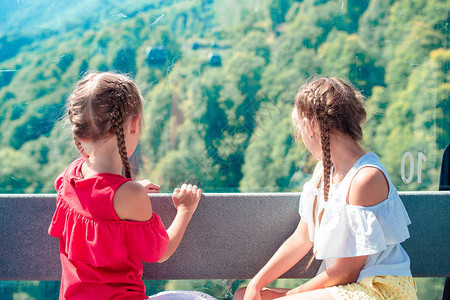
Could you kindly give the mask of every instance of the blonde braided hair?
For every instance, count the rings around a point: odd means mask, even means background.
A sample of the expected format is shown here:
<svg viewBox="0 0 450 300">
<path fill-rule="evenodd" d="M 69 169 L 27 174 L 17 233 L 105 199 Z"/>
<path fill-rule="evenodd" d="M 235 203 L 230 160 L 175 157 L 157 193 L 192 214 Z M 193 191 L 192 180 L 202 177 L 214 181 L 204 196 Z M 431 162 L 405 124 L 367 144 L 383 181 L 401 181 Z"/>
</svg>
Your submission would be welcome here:
<svg viewBox="0 0 450 300">
<path fill-rule="evenodd" d="M 82 155 L 88 157 L 89 155 L 82 146 L 81 141 L 85 140 L 98 141 L 115 135 L 117 139 L 118 149 L 121 158 L 125 176 L 131 178 L 131 168 L 125 143 L 124 128 L 124 123 L 133 116 L 138 115 L 142 115 L 142 98 L 137 88 L 130 78 L 124 75 L 108 72 L 101 73 L 90 73 L 84 76 L 78 83 L 74 91 L 69 97 L 67 101 L 67 114 L 70 122 L 75 144 Z"/>
<path fill-rule="evenodd" d="M 129 161 L 125 142 L 125 138 L 124 134 L 123 125 L 124 107 L 123 109 L 125 95 L 123 95 L 122 87 L 120 83 L 117 86 L 117 90 L 113 93 L 112 97 L 115 101 L 111 115 L 111 120 L 114 130 L 117 139 L 118 149 L 122 162 L 123 167 L 124 169 L 125 177 L 131 178 L 131 169 Z"/>
<path fill-rule="evenodd" d="M 324 185 L 324 200 L 328 202 L 328 197 L 330 186 L 330 175 L 332 163 L 331 159 L 330 140 L 330 134 L 335 131 L 338 131 L 349 136 L 358 143 L 362 138 L 362 132 L 361 125 L 367 116 L 363 104 L 363 97 L 359 91 L 341 79 L 334 77 L 330 78 L 319 78 L 301 86 L 295 98 L 295 102 L 293 112 L 293 120 L 294 126 L 298 131 L 300 125 L 298 120 L 305 117 L 309 120 L 314 121 L 319 125 L 320 133 L 320 139 L 322 151 L 323 173 L 322 178 Z"/>
<path fill-rule="evenodd" d="M 331 180 L 331 169 L 332 163 L 331 159 L 330 138 L 330 134 L 336 131 L 349 136 L 358 143 L 362 138 L 362 133 L 361 124 L 366 120 L 366 114 L 363 104 L 363 97 L 359 91 L 341 79 L 334 77 L 329 78 L 318 78 L 301 86 L 295 98 L 295 102 L 292 115 L 294 127 L 298 133 L 300 130 L 300 119 L 305 118 L 318 124 L 320 132 L 320 139 L 322 155 L 323 172 L 317 183 L 318 191 L 323 181 L 323 193 L 324 201 L 328 202 Z M 318 222 L 319 227 L 325 210 L 323 208 L 316 217 L 316 209 L 318 204 L 317 194 L 313 203 L 313 223 L 316 224 L 316 218 Z M 305 268 L 308 269 L 315 257 L 315 253 Z"/>
</svg>

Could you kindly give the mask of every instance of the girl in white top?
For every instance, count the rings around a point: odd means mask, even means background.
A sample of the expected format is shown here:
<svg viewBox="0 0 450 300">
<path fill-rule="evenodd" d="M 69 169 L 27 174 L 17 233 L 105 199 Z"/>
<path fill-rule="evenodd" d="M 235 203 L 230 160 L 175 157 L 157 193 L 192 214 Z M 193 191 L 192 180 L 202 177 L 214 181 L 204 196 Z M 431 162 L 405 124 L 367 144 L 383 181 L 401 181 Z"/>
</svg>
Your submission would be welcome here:
<svg viewBox="0 0 450 300">
<path fill-rule="evenodd" d="M 248 287 L 239 289 L 235 294 L 234 299 L 407 299 L 417 299 L 415 284 L 410 271 L 410 259 L 399 243 L 410 237 L 407 227 L 410 222 L 408 215 L 386 171 L 375 154 L 366 152 L 359 143 L 362 138 L 361 125 L 366 117 L 362 96 L 357 90 L 339 78 L 320 78 L 302 86 L 296 96 L 294 108 L 292 114 L 294 127 L 306 147 L 319 162 L 310 181 L 305 184 L 300 201 L 299 211 L 301 219 L 296 230 L 282 245 L 269 261 L 250 282 Z M 269 288 L 264 288 L 292 267 L 312 249 L 316 258 L 324 260 L 316 276 L 304 284 L 292 290 Z"/>
</svg>

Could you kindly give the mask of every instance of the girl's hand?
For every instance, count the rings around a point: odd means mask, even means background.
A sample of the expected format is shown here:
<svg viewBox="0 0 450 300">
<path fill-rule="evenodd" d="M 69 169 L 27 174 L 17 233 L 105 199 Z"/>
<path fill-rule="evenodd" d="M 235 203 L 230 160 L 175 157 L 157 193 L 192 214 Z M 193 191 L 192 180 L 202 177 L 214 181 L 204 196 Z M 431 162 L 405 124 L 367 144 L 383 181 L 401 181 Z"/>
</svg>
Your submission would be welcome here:
<svg viewBox="0 0 450 300">
<path fill-rule="evenodd" d="M 148 180 L 142 180 L 140 181 L 136 181 L 140 184 L 146 189 L 147 193 L 159 193 L 160 191 L 160 186 L 156 184 L 151 182 Z"/>
<path fill-rule="evenodd" d="M 260 300 L 262 299 L 260 290 L 259 290 L 255 288 L 250 287 L 252 286 L 248 286 L 245 291 L 245 292 L 243 300 Z"/>
<path fill-rule="evenodd" d="M 197 187 L 196 185 L 192 186 L 191 184 L 183 184 L 181 189 L 177 188 L 175 189 L 172 197 L 173 203 L 176 209 L 180 211 L 186 212 L 192 214 L 194 213 L 198 205 L 199 201 L 201 197 L 202 190 Z"/>
<path fill-rule="evenodd" d="M 286 294 L 286 296 L 297 294 L 302 292 L 301 290 L 301 286 L 300 286 L 298 287 L 297 287 L 288 291 Z"/>
</svg>

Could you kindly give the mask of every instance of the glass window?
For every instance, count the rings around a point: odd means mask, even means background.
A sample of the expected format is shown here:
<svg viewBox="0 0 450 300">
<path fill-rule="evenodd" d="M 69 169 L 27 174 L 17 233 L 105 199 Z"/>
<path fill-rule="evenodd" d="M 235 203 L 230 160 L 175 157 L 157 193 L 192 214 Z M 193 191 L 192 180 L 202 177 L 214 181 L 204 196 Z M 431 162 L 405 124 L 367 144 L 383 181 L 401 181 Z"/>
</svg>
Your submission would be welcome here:
<svg viewBox="0 0 450 300">
<path fill-rule="evenodd" d="M 209 0 L 121 1 L 18 0 L 2 1 L 0 13 L 0 187 L 0 193 L 54 193 L 53 180 L 78 154 L 64 117 L 65 101 L 82 75 L 90 70 L 123 72 L 131 76 L 140 88 L 144 99 L 144 128 L 139 147 L 131 159 L 135 175 L 160 184 L 163 192 L 170 192 L 186 180 L 198 183 L 207 192 L 268 192 L 301 191 L 302 185 L 312 172 L 315 162 L 301 143 L 294 142 L 290 113 L 296 91 L 305 80 L 319 76 L 337 76 L 348 80 L 361 90 L 365 98 L 368 117 L 364 127 L 363 146 L 379 155 L 398 190 L 437 190 L 443 150 L 450 141 L 448 64 L 450 55 L 448 48 L 448 6 L 446 1 L 433 0 L 359 1 L 278 0 L 220 1 Z"/>
<path fill-rule="evenodd" d="M 364 130 L 364 146 L 380 156 L 399 190 L 437 190 L 441 154 L 449 141 L 447 70 L 448 66 L 447 25 L 448 11 L 442 1 L 354 1 L 229 1 L 225 4 L 220 1 L 111 1 L 106 4 L 102 1 L 23 1 L 7 1 L 0 13 L 0 133 L 0 156 L 4 166 L 0 172 L 0 193 L 52 193 L 54 177 L 77 155 L 67 127 L 63 121 L 65 100 L 79 78 L 88 70 L 111 70 L 129 74 L 140 87 L 145 100 L 145 125 L 140 146 L 133 160 L 137 176 L 152 179 L 168 191 L 188 179 L 199 182 L 209 192 L 241 192 L 298 191 L 315 163 L 302 146 L 294 143 L 290 114 L 296 90 L 308 78 L 319 76 L 337 76 L 350 80 L 365 95 L 368 117 Z"/>
</svg>

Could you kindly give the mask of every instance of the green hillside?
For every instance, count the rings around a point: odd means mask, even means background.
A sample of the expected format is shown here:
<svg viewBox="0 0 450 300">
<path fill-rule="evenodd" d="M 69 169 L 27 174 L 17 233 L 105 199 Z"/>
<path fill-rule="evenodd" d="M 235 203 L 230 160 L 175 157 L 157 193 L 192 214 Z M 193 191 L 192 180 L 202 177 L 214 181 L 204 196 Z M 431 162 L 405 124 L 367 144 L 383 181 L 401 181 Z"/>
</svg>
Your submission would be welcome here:
<svg viewBox="0 0 450 300">
<path fill-rule="evenodd" d="M 41 16 L 49 21 L 41 32 L 37 27 L 13 31 L 10 22 L 0 28 L 0 118 L 0 193 L 53 193 L 53 179 L 77 154 L 63 117 L 65 100 L 82 74 L 88 70 L 113 70 L 131 74 L 144 95 L 145 128 L 135 160 L 140 162 L 139 176 L 160 183 L 164 191 L 169 191 L 187 178 L 201 182 L 205 191 L 298 191 L 315 163 L 304 148 L 293 141 L 290 114 L 295 93 L 304 80 L 318 75 L 343 77 L 354 83 L 365 95 L 369 116 L 365 126 L 364 146 L 379 155 L 390 173 L 395 185 L 404 190 L 437 189 L 441 154 L 449 141 L 449 99 L 448 1 L 429 0 L 313 1 L 273 0 L 229 1 L 198 0 L 194 1 L 151 1 L 146 6 L 137 1 L 108 1 L 109 5 L 99 5 L 100 1 L 92 1 L 85 14 L 79 4 Z M 164 46 L 168 58 L 160 65 L 146 63 L 146 48 L 155 45 Z M 213 52 L 221 56 L 221 66 L 209 65 L 208 55 Z M 402 157 L 407 152 L 412 153 L 404 162 L 403 181 L 401 175 Z M 64 21 L 50 21 L 53 14 L 62 14 Z M 78 11 L 77 18 L 69 18 L 69 11 Z M 410 177 L 411 156 L 416 161 Z M 17 14 L 17 8 L 11 7 L 11 14 Z"/>
</svg>

